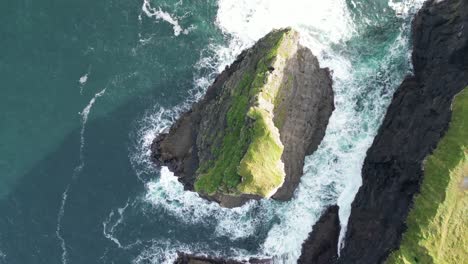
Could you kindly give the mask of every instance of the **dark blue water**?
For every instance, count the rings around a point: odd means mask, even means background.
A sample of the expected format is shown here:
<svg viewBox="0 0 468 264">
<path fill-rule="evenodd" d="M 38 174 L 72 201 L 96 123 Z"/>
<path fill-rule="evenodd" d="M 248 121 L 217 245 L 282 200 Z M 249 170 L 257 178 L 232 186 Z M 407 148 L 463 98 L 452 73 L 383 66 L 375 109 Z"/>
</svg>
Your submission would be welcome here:
<svg viewBox="0 0 468 264">
<path fill-rule="evenodd" d="M 294 263 L 302 242 L 325 205 L 337 201 L 349 204 L 360 178 L 360 165 L 396 86 L 410 69 L 407 57 L 410 15 L 413 9 L 401 15 L 389 6 L 388 1 L 318 1 L 292 1 L 297 12 L 295 17 L 286 12 L 280 20 L 274 11 L 286 8 L 281 1 L 230 1 L 110 0 L 94 1 L 23 0 L 2 2 L 0 8 L 0 263 L 24 264 L 43 263 L 162 263 L 173 258 L 178 251 L 245 257 L 252 255 L 274 256 L 279 263 Z M 216 73 L 232 60 L 235 54 L 275 26 L 296 26 L 306 37 L 306 42 L 319 56 L 321 63 L 334 71 L 337 110 L 318 154 L 307 159 L 306 174 L 295 199 L 289 203 L 264 201 L 233 210 L 223 209 L 202 200 L 192 193 L 185 193 L 173 177 L 148 163 L 148 144 L 158 131 L 170 124 L 178 114 L 201 95 Z M 321 16 L 324 22 L 319 26 L 314 19 Z M 414 1 L 402 1 L 414 8 Z M 344 11 L 346 18 L 336 20 Z"/>
</svg>

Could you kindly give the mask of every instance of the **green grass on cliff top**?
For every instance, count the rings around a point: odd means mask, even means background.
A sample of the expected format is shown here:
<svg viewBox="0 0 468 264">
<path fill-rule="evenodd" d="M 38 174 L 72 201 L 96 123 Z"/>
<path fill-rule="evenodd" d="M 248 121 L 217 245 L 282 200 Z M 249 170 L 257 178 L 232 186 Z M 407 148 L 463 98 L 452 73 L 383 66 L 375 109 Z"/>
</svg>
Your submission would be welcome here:
<svg viewBox="0 0 468 264">
<path fill-rule="evenodd" d="M 270 48 L 264 52 L 264 57 L 257 63 L 255 72 L 245 72 L 240 83 L 235 88 L 232 95 L 232 102 L 226 117 L 227 126 L 223 134 L 222 144 L 220 148 L 211 150 L 215 157 L 214 161 L 207 162 L 199 165 L 198 176 L 195 186 L 196 191 L 211 195 L 215 193 L 234 194 L 245 193 L 265 196 L 269 194 L 273 188 L 277 188 L 282 182 L 284 176 L 277 166 L 273 166 L 274 162 L 280 161 L 283 149 L 272 137 L 271 127 L 265 115 L 260 111 L 251 109 L 251 99 L 258 95 L 264 85 L 268 76 L 268 67 L 275 59 L 284 37 L 290 34 L 291 30 L 282 30 L 267 35 L 265 41 Z"/>
<path fill-rule="evenodd" d="M 421 263 L 425 264 L 454 263 L 462 264 L 468 262 L 468 201 L 466 181 L 468 174 L 468 86 L 454 99 L 452 117 L 449 129 L 438 145 L 434 153 L 427 158 L 424 167 L 424 176 L 420 193 L 416 196 L 413 207 L 409 214 L 407 221 L 408 230 L 404 233 L 400 249 L 392 253 L 387 261 L 387 264 L 399 263 Z"/>
<path fill-rule="evenodd" d="M 284 169 L 281 162 L 281 158 L 283 151 L 283 144 L 277 142 L 270 127 L 275 125 L 265 111 L 257 108 L 253 108 L 248 113 L 249 117 L 255 120 L 252 131 L 252 141 L 238 168 L 238 174 L 242 176 L 242 181 L 238 187 L 238 190 L 243 193 L 256 194 L 265 197 L 269 195 L 282 185 L 285 176 Z"/>
</svg>

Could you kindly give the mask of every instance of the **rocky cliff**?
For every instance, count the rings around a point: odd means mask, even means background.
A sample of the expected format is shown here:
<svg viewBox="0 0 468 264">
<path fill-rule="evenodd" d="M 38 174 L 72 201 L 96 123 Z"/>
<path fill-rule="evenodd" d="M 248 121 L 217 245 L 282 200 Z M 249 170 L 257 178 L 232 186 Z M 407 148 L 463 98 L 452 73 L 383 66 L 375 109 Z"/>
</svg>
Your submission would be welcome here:
<svg viewBox="0 0 468 264">
<path fill-rule="evenodd" d="M 241 261 L 233 260 L 218 258 L 214 258 L 206 256 L 199 256 L 191 254 L 189 254 L 179 253 L 178 258 L 175 260 L 174 264 L 273 264 L 273 260 L 264 259 L 266 260 L 254 259 L 250 259 L 247 261 Z"/>
<path fill-rule="evenodd" d="M 204 197 L 219 202 L 222 206 L 231 207 L 239 206 L 249 199 L 267 198 L 272 197 L 279 200 L 291 199 L 303 173 L 304 157 L 314 152 L 323 138 L 330 116 L 334 108 L 333 100 L 332 83 L 328 70 L 320 68 L 317 60 L 310 50 L 299 44 L 299 34 L 292 29 L 274 30 L 260 40 L 251 48 L 241 53 L 233 64 L 225 69 L 208 89 L 204 98 L 181 116 L 168 132 L 157 136 L 152 145 L 153 159 L 159 165 L 168 166 L 184 185 L 186 190 L 195 190 Z"/>
<path fill-rule="evenodd" d="M 444 1 L 428 0 L 413 20 L 413 54 L 414 76 L 408 76 L 395 93 L 384 120 L 372 145 L 367 154 L 362 171 L 363 183 L 353 203 L 344 247 L 341 252 L 339 263 L 383 263 L 392 251 L 398 248 L 406 227 L 406 220 L 409 212 L 413 205 L 413 198 L 419 192 L 424 173 L 423 168 L 425 159 L 432 153 L 447 130 L 451 117 L 451 105 L 455 95 L 468 85 L 468 0 L 448 0 Z M 411 259 L 411 263 L 426 263 L 416 259 Z"/>
<path fill-rule="evenodd" d="M 301 255 L 297 263 L 300 264 L 330 264 L 335 263 L 338 257 L 338 240 L 340 232 L 340 225 L 338 213 L 339 207 L 335 205 L 328 208 L 314 226 L 307 239 L 303 242 Z"/>
</svg>

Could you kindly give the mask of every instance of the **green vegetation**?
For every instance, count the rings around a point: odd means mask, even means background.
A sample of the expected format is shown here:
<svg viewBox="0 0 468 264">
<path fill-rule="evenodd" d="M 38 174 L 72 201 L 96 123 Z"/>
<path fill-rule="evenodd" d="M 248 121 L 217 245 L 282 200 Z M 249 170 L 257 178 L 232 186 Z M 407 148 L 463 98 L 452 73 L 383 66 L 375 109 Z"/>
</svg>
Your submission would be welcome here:
<svg viewBox="0 0 468 264">
<path fill-rule="evenodd" d="M 279 81 L 269 79 L 269 72 L 268 68 L 274 64 L 278 55 L 285 53 L 284 49 L 292 45 L 292 30 L 274 31 L 261 41 L 266 48 L 262 57 L 256 65 L 254 72 L 244 72 L 242 79 L 232 91 L 230 97 L 232 98 L 231 105 L 226 117 L 227 127 L 221 132 L 223 137 L 221 147 L 212 149 L 214 160 L 200 164 L 197 180 L 195 184 L 196 191 L 212 195 L 217 192 L 232 194 L 246 193 L 259 195 L 264 197 L 269 195 L 273 191 L 280 187 L 284 179 L 284 171 L 281 160 L 283 149 L 278 130 L 273 123 L 272 106 L 269 110 L 269 104 L 273 105 L 280 85 Z"/>
<path fill-rule="evenodd" d="M 255 107 L 249 111 L 248 116 L 255 120 L 252 132 L 252 141 L 245 155 L 241 161 L 238 172 L 244 179 L 237 189 L 243 193 L 256 194 L 266 197 L 271 196 L 275 190 L 282 185 L 285 176 L 283 163 L 281 162 L 281 158 L 284 148 L 279 138 L 279 133 L 274 125 L 269 113 L 263 109 Z"/>
<path fill-rule="evenodd" d="M 387 264 L 400 263 L 422 263 L 426 264 L 453 263 L 465 263 L 468 259 L 468 201 L 466 181 L 468 174 L 468 86 L 454 99 L 452 117 L 449 129 L 438 145 L 434 153 L 427 158 L 424 167 L 424 177 L 421 188 L 421 192 L 416 196 L 413 209 L 411 210 L 407 220 L 408 229 L 405 233 L 399 250 L 393 252 L 387 261 Z"/>
</svg>

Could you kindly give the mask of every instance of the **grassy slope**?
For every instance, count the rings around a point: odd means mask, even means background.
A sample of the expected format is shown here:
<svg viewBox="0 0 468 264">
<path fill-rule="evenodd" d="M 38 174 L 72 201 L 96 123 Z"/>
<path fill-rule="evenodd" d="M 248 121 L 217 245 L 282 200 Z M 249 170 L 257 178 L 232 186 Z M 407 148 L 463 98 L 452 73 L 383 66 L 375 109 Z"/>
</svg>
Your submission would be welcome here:
<svg viewBox="0 0 468 264">
<path fill-rule="evenodd" d="M 251 99 L 257 96 L 272 101 L 278 92 L 268 88 L 266 82 L 268 75 L 268 66 L 272 64 L 278 54 L 281 45 L 292 31 L 278 31 L 267 36 L 266 41 L 272 49 L 265 51 L 265 56 L 257 63 L 255 72 L 245 72 L 242 80 L 234 90 L 232 96 L 233 100 L 226 117 L 227 127 L 224 132 L 223 142 L 221 148 L 212 150 L 216 160 L 205 164 L 200 164 L 199 176 L 195 184 L 196 191 L 211 194 L 218 192 L 234 194 L 239 193 L 246 193 L 266 196 L 282 184 L 284 177 L 283 167 L 271 165 L 280 162 L 283 148 L 278 136 L 274 132 L 275 128 L 272 121 L 272 117 L 261 107 L 252 107 Z M 248 116 L 251 122 L 246 122 Z"/>
<path fill-rule="evenodd" d="M 468 199 L 466 185 L 463 187 L 464 177 L 468 177 L 468 86 L 454 99 L 452 117 L 448 132 L 439 143 L 434 153 L 427 158 L 424 167 L 424 177 L 420 193 L 416 196 L 413 209 L 411 210 L 407 220 L 408 229 L 405 233 L 399 250 L 395 251 L 387 260 L 387 264 L 400 263 L 422 263 L 426 264 L 453 263 L 467 263 L 468 259 Z"/>
</svg>

